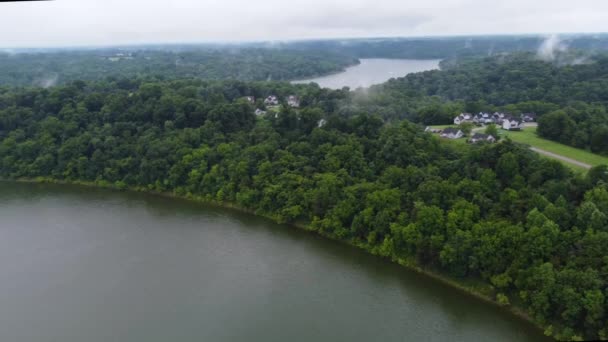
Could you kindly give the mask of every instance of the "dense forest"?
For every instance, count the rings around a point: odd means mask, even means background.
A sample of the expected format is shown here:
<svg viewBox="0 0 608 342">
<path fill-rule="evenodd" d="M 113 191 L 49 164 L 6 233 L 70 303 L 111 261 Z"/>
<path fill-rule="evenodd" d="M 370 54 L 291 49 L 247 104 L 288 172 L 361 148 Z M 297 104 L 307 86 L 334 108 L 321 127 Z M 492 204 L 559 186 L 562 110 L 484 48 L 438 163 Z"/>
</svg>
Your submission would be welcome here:
<svg viewBox="0 0 608 342">
<path fill-rule="evenodd" d="M 409 121 L 384 122 L 381 117 L 352 109 L 360 95 L 344 90 L 321 89 L 317 86 L 270 82 L 204 81 L 196 79 L 149 82 L 123 78 L 92 82 L 77 81 L 51 88 L 0 88 L 0 177 L 11 179 L 40 177 L 73 182 L 91 182 L 104 186 L 174 193 L 180 196 L 233 204 L 284 222 L 302 224 L 319 233 L 366 248 L 374 254 L 478 284 L 479 291 L 495 299 L 500 305 L 520 307 L 549 334 L 563 340 L 608 339 L 608 174 L 606 166 L 593 169 L 584 176 L 576 175 L 557 162 L 543 158 L 511 142 L 460 149 L 444 144 Z M 408 89 L 401 96 L 436 95 L 446 96 L 440 80 L 458 76 L 452 71 L 425 73 L 390 82 L 382 89 Z M 253 107 L 243 96 L 264 97 L 273 94 L 282 98 L 293 93 L 303 99 L 299 109 L 282 106 L 256 118 Z M 506 71 L 506 77 L 521 86 L 528 83 L 520 73 Z M 513 103 L 547 100 L 544 93 L 535 98 L 512 98 Z M 503 105 L 492 101 L 492 90 L 477 95 L 489 104 Z M 466 78 L 455 83 L 468 87 Z M 484 90 L 483 79 L 474 85 Z M 582 68 L 604 67 L 599 63 Z M 561 93 L 573 99 L 575 93 Z M 555 103 L 566 104 L 561 96 Z M 496 81 L 484 86 L 495 87 Z"/>
<path fill-rule="evenodd" d="M 536 52 L 547 38 L 546 36 L 530 35 L 519 35 L 513 36 L 505 35 L 502 36 L 423 37 L 417 38 L 370 38 L 339 40 L 318 40 L 280 43 L 272 45 L 286 48 L 304 51 L 311 50 L 320 50 L 352 55 L 361 58 L 395 58 L 418 59 L 440 59 L 457 56 L 491 56 L 497 54 L 520 52 Z M 560 35 L 560 43 L 572 49 L 590 51 L 603 51 L 608 50 L 608 35 Z"/>
<path fill-rule="evenodd" d="M 358 63 L 360 58 L 390 58 L 435 59 L 491 56 L 515 52 L 536 52 L 547 38 L 542 36 L 474 36 L 470 37 L 324 40 L 286 42 L 266 42 L 235 44 L 157 45 L 127 46 L 110 48 L 66 49 L 34 49 L 0 50 L 0 85 L 27 86 L 46 86 L 68 83 L 75 80 L 101 80 L 110 77 L 155 77 L 161 80 L 193 77 L 209 80 L 222 80 L 231 79 L 245 81 L 284 80 L 306 79 L 315 76 L 341 71 L 346 67 Z M 589 51 L 604 51 L 608 49 L 608 35 L 565 35 L 560 38 L 560 43 L 574 49 Z"/>
<path fill-rule="evenodd" d="M 229 48 L 208 48 L 167 50 L 149 49 L 108 49 L 69 51 L 0 53 L 0 85 L 27 86 L 40 86 L 45 87 L 77 80 L 99 80 L 114 77 L 154 77 L 158 79 L 174 79 L 192 77 L 211 80 L 225 79 L 246 80 L 289 80 L 305 78 L 341 71 L 346 67 L 360 62 L 355 58 L 344 54 L 319 51 L 297 51 L 282 49 L 244 48 L 239 47 Z"/>
</svg>

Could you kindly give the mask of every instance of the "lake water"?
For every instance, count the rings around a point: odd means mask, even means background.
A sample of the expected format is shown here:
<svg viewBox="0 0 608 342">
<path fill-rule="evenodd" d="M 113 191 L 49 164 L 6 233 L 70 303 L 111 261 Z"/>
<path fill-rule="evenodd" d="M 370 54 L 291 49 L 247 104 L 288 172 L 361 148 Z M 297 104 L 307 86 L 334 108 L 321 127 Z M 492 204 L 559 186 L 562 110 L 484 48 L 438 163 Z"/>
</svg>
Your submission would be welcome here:
<svg viewBox="0 0 608 342">
<path fill-rule="evenodd" d="M 293 83 L 307 83 L 314 82 L 325 88 L 340 89 L 346 86 L 352 89 L 360 87 L 368 87 L 375 84 L 383 83 L 392 78 L 402 77 L 410 73 L 420 72 L 430 70 L 438 69 L 440 60 L 419 60 L 397 59 L 361 59 L 361 64 L 347 68 L 344 72 L 316 78 L 303 80 L 294 81 Z"/>
<path fill-rule="evenodd" d="M 295 229 L 229 210 L 203 206 L 185 201 L 146 195 L 58 185 L 0 183 L 0 341 L 21 342 L 78 342 L 309 341 L 540 341 L 544 337 L 526 324 L 492 307 L 436 282 L 353 248 Z"/>
</svg>

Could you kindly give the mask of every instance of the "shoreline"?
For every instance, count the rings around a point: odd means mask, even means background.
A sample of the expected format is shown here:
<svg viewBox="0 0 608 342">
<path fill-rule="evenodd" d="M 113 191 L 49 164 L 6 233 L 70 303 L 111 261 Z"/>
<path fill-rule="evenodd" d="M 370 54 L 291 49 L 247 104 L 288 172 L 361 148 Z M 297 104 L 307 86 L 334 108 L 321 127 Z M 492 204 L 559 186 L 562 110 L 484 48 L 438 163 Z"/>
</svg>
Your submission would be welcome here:
<svg viewBox="0 0 608 342">
<path fill-rule="evenodd" d="M 289 80 L 288 82 L 295 85 L 304 84 L 316 83 L 315 80 L 316 80 L 341 74 L 347 71 L 351 68 L 356 67 L 362 64 L 361 60 L 375 60 L 377 59 L 395 61 L 437 61 L 437 69 L 431 69 L 422 71 L 412 72 L 413 73 L 417 73 L 426 71 L 437 70 L 441 70 L 440 63 L 446 58 L 430 59 L 423 59 L 415 58 L 417 59 L 405 58 L 381 57 L 369 57 L 365 58 L 358 58 L 358 63 L 346 66 L 342 71 L 338 71 L 327 74 L 320 75 L 309 77 L 302 79 Z M 406 75 L 396 76 L 394 77 L 405 77 Z M 363 88 L 369 88 L 368 86 Z"/>
<path fill-rule="evenodd" d="M 195 196 L 184 196 L 171 192 L 162 192 L 154 191 L 143 188 L 120 188 L 110 183 L 106 184 L 101 184 L 94 182 L 70 181 L 59 180 L 50 178 L 40 177 L 36 178 L 28 178 L 6 179 L 0 178 L 0 182 L 8 182 L 38 184 L 52 184 L 103 189 L 126 192 L 139 193 L 167 198 L 187 201 L 240 212 L 270 220 L 275 223 L 299 229 L 309 233 L 313 233 L 336 242 L 344 244 L 364 251 L 368 254 L 399 265 L 409 271 L 422 275 L 451 288 L 463 294 L 491 305 L 497 309 L 509 314 L 534 328 L 542 335 L 555 340 L 554 336 L 546 336 L 544 327 L 536 323 L 523 309 L 511 304 L 505 306 L 501 305 L 491 297 L 472 288 L 447 275 L 428 269 L 423 268 L 417 265 L 412 261 L 379 254 L 367 245 L 348 240 L 341 240 L 335 237 L 317 230 L 312 229 L 309 225 L 301 223 L 278 223 L 272 216 L 259 213 L 253 210 L 238 206 L 230 202 L 222 202 L 210 200 Z"/>
<path fill-rule="evenodd" d="M 354 67 L 355 67 L 361 64 L 361 58 L 357 58 L 357 62 L 355 63 L 349 64 L 345 66 L 340 70 L 334 71 L 329 73 L 313 75 L 314 76 L 308 76 L 307 78 L 303 79 L 295 79 L 287 80 L 285 81 L 295 85 L 302 84 L 306 85 L 312 82 L 312 80 L 324 77 L 327 77 L 337 75 L 343 73 L 348 69 Z"/>
</svg>

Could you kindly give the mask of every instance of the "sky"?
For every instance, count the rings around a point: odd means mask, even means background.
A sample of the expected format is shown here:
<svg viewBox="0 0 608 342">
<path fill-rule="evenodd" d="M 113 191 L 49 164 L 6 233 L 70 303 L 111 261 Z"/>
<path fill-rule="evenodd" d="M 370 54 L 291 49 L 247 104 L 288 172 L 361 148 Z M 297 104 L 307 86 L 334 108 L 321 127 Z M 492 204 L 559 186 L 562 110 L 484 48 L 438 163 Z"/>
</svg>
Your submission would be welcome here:
<svg viewBox="0 0 608 342">
<path fill-rule="evenodd" d="M 602 0 L 207 0 L 55 0 L 44 2 L 0 3 L 0 46 L 5 48 L 160 43 L 271 41 L 326 38 L 440 36 L 460 35 L 552 33 L 595 33 L 608 31 L 608 0 Z"/>
</svg>

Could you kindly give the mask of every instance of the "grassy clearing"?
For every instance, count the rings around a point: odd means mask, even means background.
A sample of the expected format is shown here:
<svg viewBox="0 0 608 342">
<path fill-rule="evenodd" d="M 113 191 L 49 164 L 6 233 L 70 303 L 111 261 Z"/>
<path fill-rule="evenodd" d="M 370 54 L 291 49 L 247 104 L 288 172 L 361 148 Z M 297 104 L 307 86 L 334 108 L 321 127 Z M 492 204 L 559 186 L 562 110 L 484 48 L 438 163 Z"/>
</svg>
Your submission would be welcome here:
<svg viewBox="0 0 608 342">
<path fill-rule="evenodd" d="M 585 150 L 579 149 L 565 145 L 549 140 L 538 137 L 536 133 L 536 127 L 526 127 L 523 131 L 515 132 L 517 131 L 509 132 L 499 129 L 499 134 L 503 139 L 508 137 L 515 142 L 524 144 L 550 152 L 594 166 L 602 165 L 604 164 L 608 165 L 608 157 L 604 157 Z M 439 138 L 444 143 L 456 147 L 466 145 L 466 138 L 453 140 Z M 554 158 L 577 172 L 586 173 L 587 169 L 575 164 L 569 163 L 560 159 Z M 455 128 L 458 126 L 452 125 L 434 125 L 429 127 L 437 129 Z M 552 158 L 552 157 L 543 155 L 543 157 Z M 480 131 L 484 132 L 485 128 Z"/>
<path fill-rule="evenodd" d="M 608 164 L 608 158 L 590 152 L 585 150 L 575 148 L 545 139 L 539 138 L 536 134 L 536 127 L 529 127 L 519 132 L 502 132 L 501 136 L 504 138 L 508 137 L 515 142 L 525 144 L 572 159 L 594 166 Z M 575 167 L 579 170 L 583 168 Z M 572 165 L 568 163 L 569 166 Z"/>
<path fill-rule="evenodd" d="M 452 139 L 442 138 L 438 136 L 436 137 L 441 140 L 441 142 L 449 145 L 456 146 L 464 146 L 468 145 L 467 143 L 467 139 L 466 137 L 458 139 Z"/>
<path fill-rule="evenodd" d="M 435 129 L 440 129 L 451 128 L 455 128 L 458 126 L 452 125 L 430 125 L 432 126 L 427 126 L 432 128 Z"/>
</svg>

